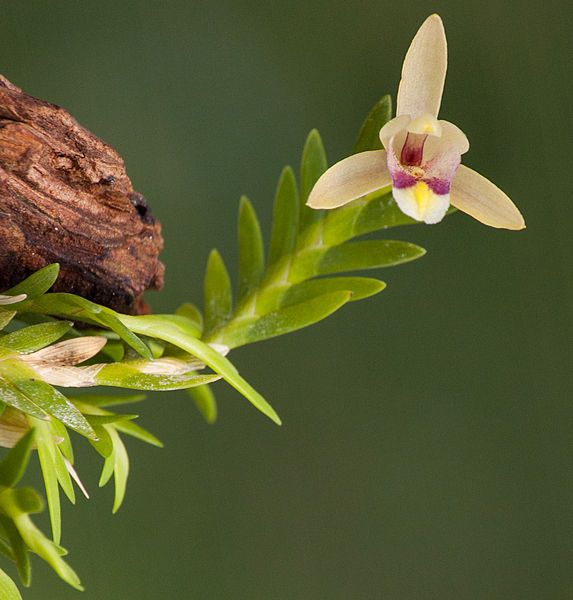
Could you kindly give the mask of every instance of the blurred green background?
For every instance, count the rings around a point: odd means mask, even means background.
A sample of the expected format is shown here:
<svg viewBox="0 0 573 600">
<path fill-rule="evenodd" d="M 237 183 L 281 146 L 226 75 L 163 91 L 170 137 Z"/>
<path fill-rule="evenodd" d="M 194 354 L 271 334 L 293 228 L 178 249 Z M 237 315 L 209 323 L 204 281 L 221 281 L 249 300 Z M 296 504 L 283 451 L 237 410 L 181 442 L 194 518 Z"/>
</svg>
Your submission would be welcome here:
<svg viewBox="0 0 573 600">
<path fill-rule="evenodd" d="M 402 59 L 416 28 L 434 10 L 445 19 L 451 61 L 441 115 L 465 129 L 473 145 L 465 161 L 510 193 L 525 215 L 529 229 L 520 233 L 491 230 L 459 213 L 438 226 L 392 230 L 390 237 L 417 242 L 429 250 L 426 258 L 380 274 L 390 285 L 379 297 L 349 307 L 317 327 L 237 352 L 233 359 L 283 416 L 284 428 L 274 427 L 225 384 L 216 384 L 221 414 L 217 426 L 205 426 L 185 394 L 155 396 L 141 408 L 142 422 L 167 443 L 163 451 L 128 442 L 133 470 L 126 503 L 118 515 L 110 515 L 112 489 L 98 490 L 96 453 L 81 445 L 80 467 L 93 498 L 65 508 L 63 542 L 88 591 L 82 596 L 65 586 L 38 560 L 27 600 L 234 599 L 256 600 L 373 599 L 573 599 L 573 390 L 571 370 L 572 254 L 570 160 L 573 136 L 571 4 L 564 1 L 403 2 L 326 0 L 278 2 L 247 0 L 220 1 L 2 0 L 0 72 L 30 93 L 60 104 L 122 153 L 136 188 L 145 194 L 165 227 L 166 290 L 149 298 L 156 310 L 173 310 L 182 300 L 199 300 L 203 269 L 209 249 L 216 245 L 233 264 L 238 195 L 248 193 L 268 228 L 275 183 L 284 163 L 297 163 L 305 135 L 314 126 L 322 132 L 331 162 L 348 154 L 367 109 L 386 91 L 395 95 Z"/>
</svg>

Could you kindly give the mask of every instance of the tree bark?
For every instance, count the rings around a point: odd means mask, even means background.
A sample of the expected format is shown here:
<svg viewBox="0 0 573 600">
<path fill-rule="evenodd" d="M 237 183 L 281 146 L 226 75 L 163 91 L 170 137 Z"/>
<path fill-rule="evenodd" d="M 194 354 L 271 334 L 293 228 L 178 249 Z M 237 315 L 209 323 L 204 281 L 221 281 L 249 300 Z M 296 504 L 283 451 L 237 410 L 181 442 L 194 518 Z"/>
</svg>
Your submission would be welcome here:
<svg viewBox="0 0 573 600">
<path fill-rule="evenodd" d="M 5 290 L 47 264 L 58 262 L 62 271 L 52 291 L 74 293 L 119 311 L 136 314 L 148 311 L 141 295 L 148 289 L 162 289 L 164 268 L 158 257 L 163 245 L 160 223 L 153 216 L 144 197 L 133 189 L 122 159 L 115 150 L 82 127 L 62 108 L 27 95 L 0 75 L 0 290 Z"/>
</svg>

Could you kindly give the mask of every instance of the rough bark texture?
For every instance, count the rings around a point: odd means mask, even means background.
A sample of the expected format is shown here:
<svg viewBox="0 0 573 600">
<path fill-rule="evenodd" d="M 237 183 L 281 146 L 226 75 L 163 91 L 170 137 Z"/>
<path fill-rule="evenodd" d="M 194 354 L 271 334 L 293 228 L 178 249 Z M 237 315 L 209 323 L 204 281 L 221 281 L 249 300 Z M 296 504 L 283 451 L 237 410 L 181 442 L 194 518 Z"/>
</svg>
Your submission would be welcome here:
<svg viewBox="0 0 573 600">
<path fill-rule="evenodd" d="M 27 95 L 0 75 L 0 291 L 7 289 L 43 266 L 56 262 L 61 264 L 61 273 L 52 291 L 72 292 L 122 312 L 135 313 L 147 312 L 141 296 L 146 289 L 160 289 L 163 284 L 164 267 L 157 257 L 163 246 L 160 223 L 152 216 L 144 196 L 134 191 L 121 158 L 116 151 L 82 127 L 62 108 Z"/>
</svg>

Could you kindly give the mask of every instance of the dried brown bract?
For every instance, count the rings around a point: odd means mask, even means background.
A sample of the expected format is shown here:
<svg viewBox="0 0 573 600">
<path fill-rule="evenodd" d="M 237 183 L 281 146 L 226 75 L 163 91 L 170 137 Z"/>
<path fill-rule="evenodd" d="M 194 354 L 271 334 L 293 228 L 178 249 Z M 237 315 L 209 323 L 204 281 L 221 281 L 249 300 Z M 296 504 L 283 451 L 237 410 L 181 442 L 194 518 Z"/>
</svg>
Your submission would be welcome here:
<svg viewBox="0 0 573 600">
<path fill-rule="evenodd" d="M 82 127 L 62 108 L 27 95 L 0 75 L 0 291 L 10 287 L 45 265 L 56 262 L 61 265 L 61 272 L 53 290 L 76 294 L 123 312 L 134 313 L 147 312 L 141 296 L 146 289 L 160 289 L 163 283 L 164 268 L 158 257 L 163 245 L 160 223 L 154 218 L 143 196 L 134 191 L 122 159 L 115 150 Z"/>
</svg>

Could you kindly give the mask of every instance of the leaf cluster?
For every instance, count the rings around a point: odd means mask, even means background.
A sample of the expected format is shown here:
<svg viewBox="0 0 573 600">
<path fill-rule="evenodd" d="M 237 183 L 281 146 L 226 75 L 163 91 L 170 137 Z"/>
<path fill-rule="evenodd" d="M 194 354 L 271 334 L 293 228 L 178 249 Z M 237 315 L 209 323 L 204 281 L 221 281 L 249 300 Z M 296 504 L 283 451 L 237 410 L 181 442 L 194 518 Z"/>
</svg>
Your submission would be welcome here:
<svg viewBox="0 0 573 600">
<path fill-rule="evenodd" d="M 23 585 L 30 584 L 29 552 L 39 555 L 69 584 L 81 590 L 79 579 L 62 557 L 60 489 L 72 503 L 76 500 L 74 484 L 88 495 L 75 469 L 71 431 L 87 440 L 104 460 L 99 485 L 115 480 L 114 513 L 124 500 L 130 460 L 123 439 L 126 435 L 160 447 L 162 442 L 134 422 L 138 415 L 114 413 L 115 406 L 140 401 L 144 396 L 66 393 L 67 388 L 102 387 L 149 391 L 187 390 L 207 422 L 212 423 L 217 419 L 217 404 L 210 384 L 222 378 L 275 423 L 282 423 L 274 409 L 240 374 L 226 355 L 230 350 L 306 327 L 328 317 L 347 303 L 365 299 L 385 289 L 384 281 L 362 275 L 362 271 L 399 265 L 420 258 L 425 251 L 417 245 L 397 239 L 358 239 L 365 235 L 414 222 L 397 208 L 387 188 L 331 211 L 316 211 L 305 206 L 309 193 L 327 167 L 326 154 L 318 131 L 311 131 L 303 149 L 298 176 L 290 166 L 283 170 L 277 186 L 268 246 L 264 241 L 262 228 L 252 203 L 245 196 L 240 201 L 238 219 L 238 261 L 235 286 L 223 257 L 214 249 L 209 256 L 205 272 L 202 311 L 193 303 L 182 304 L 174 314 L 127 316 L 73 294 L 49 292 L 59 273 L 58 265 L 47 266 L 0 296 L 0 446 L 13 447 L 0 465 L 0 552 L 16 563 Z M 18 487 L 32 451 L 37 454 L 42 471 L 53 536 L 48 540 L 33 524 L 30 515 L 42 510 L 42 501 L 35 489 Z M 360 131 L 355 152 L 379 148 L 377 132 L 392 115 L 389 96 L 376 103 Z M 0 571 L 0 597 L 10 599 L 21 597 L 9 577 Z"/>
</svg>

